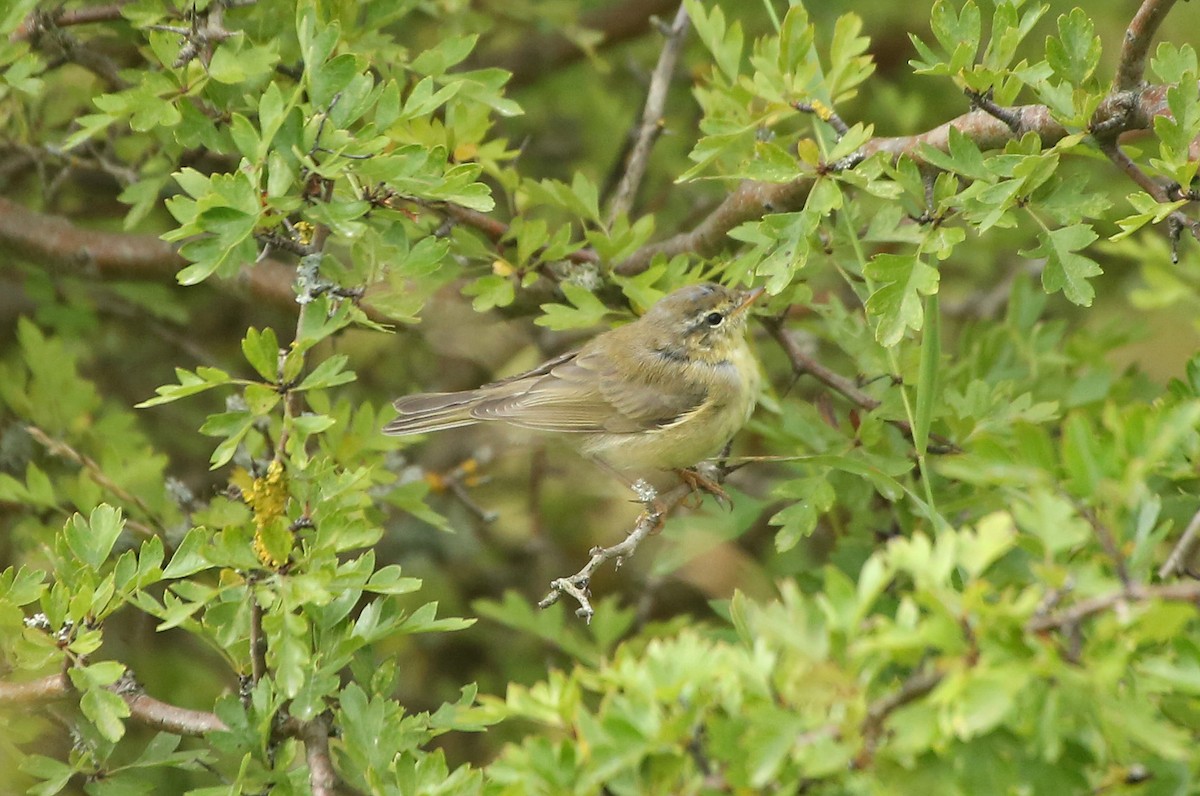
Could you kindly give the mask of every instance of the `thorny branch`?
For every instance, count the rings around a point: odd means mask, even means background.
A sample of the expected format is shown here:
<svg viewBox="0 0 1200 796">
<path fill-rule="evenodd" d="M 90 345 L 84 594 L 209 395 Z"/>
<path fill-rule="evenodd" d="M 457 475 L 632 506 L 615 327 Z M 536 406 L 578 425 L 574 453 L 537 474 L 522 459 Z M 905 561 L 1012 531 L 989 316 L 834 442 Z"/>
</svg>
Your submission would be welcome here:
<svg viewBox="0 0 1200 796">
<path fill-rule="evenodd" d="M 663 121 L 662 116 L 672 75 L 684 41 L 689 21 L 686 6 L 681 4 L 672 23 L 666 32 L 666 41 L 650 80 L 646 103 L 625 170 L 619 182 L 610 206 L 608 218 L 610 225 L 621 215 L 629 211 L 646 171 L 652 147 L 662 129 Z"/>
</svg>

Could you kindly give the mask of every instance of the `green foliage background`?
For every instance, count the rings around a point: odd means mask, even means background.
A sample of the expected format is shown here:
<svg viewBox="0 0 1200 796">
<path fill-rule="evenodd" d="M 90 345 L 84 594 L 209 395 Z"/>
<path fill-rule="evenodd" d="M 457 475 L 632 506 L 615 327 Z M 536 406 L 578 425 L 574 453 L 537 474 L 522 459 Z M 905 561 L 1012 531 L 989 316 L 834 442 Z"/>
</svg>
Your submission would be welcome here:
<svg viewBox="0 0 1200 796">
<path fill-rule="evenodd" d="M 0 530 L 0 785 L 9 793 L 330 793 L 325 764 L 347 793 L 1184 793 L 1200 791 L 1200 651 L 1192 563 L 1163 567 L 1198 511 L 1200 249 L 1187 227 L 1174 247 L 1170 213 L 1189 213 L 1200 132 L 1194 4 L 1144 3 L 1165 13 L 1142 85 L 1112 86 L 1136 4 L 1045 2 L 688 2 L 690 26 L 634 212 L 610 218 L 608 207 L 663 39 L 636 2 L 197 2 L 192 16 L 158 0 L 134 0 L 92 24 L 65 24 L 61 8 L 17 0 L 0 11 Z M 555 444 L 485 428 L 403 441 L 380 435 L 396 394 L 467 387 L 526 368 L 700 278 L 769 288 L 755 342 L 769 386 L 734 455 L 762 457 L 731 474 L 732 509 L 685 507 L 624 566 L 595 578 L 596 618 L 584 625 L 565 603 L 536 609 L 551 580 L 577 570 L 593 545 L 619 542 L 638 514 L 622 489 Z M 970 90 L 1000 107 L 1040 106 L 1011 131 L 980 110 L 940 138 L 927 132 L 971 110 Z M 190 711 L 190 729 L 147 722 L 140 693 Z M 712 237 L 673 238 L 708 225 L 724 206 L 738 217 Z M 807 354 L 846 381 L 798 378 Z M 639 16 L 631 36 L 612 43 L 619 13 Z"/>
</svg>

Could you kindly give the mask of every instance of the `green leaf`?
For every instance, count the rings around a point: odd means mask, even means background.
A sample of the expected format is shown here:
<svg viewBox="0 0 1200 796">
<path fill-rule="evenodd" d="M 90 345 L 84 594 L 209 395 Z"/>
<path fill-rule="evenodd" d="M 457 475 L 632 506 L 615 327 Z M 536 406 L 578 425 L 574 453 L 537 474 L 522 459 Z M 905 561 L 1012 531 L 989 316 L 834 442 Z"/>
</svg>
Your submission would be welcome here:
<svg viewBox="0 0 1200 796">
<path fill-rule="evenodd" d="M 832 486 L 824 476 L 813 477 L 788 481 L 776 488 L 775 494 L 795 500 L 770 518 L 769 523 L 780 527 L 775 540 L 776 550 L 782 553 L 793 548 L 802 540 L 811 536 L 820 517 L 831 509 L 836 501 L 836 494 Z"/>
<path fill-rule="evenodd" d="M 244 356 L 254 369 L 267 381 L 274 383 L 278 377 L 280 349 L 275 332 L 269 327 L 260 332 L 251 326 L 242 341 L 241 345 Z"/>
<path fill-rule="evenodd" d="M 1096 294 L 1088 279 L 1103 273 L 1100 267 L 1094 260 L 1076 253 L 1095 241 L 1098 237 L 1090 225 L 1082 222 L 1070 226 L 1052 230 L 1043 229 L 1038 238 L 1039 244 L 1035 249 L 1019 252 L 1022 256 L 1032 258 L 1046 257 L 1046 264 L 1042 273 L 1042 284 L 1047 293 L 1052 293 L 1061 290 L 1069 301 L 1081 306 L 1090 306 Z"/>
<path fill-rule="evenodd" d="M 35 796 L 52 796 L 63 790 L 75 774 L 75 769 L 71 766 L 56 759 L 38 754 L 31 754 L 21 758 L 19 767 L 21 771 L 40 780 L 40 783 L 28 792 Z"/>
<path fill-rule="evenodd" d="M 903 337 L 906 330 L 921 330 L 924 318 L 922 297 L 937 293 L 939 279 L 938 270 L 924 262 L 915 254 L 878 254 L 864 267 L 864 274 L 879 285 L 868 299 L 866 306 L 869 313 L 878 319 L 876 326 L 876 339 L 884 346 L 895 346 Z"/>
<path fill-rule="evenodd" d="M 1095 35 L 1093 22 L 1090 15 L 1082 8 L 1076 7 L 1068 14 L 1061 15 L 1058 19 L 1059 38 L 1046 38 L 1046 55 L 1047 61 L 1055 73 L 1072 85 L 1081 86 L 1090 78 L 1098 65 L 1101 52 L 1100 36 Z"/>
<path fill-rule="evenodd" d="M 185 577 L 207 569 L 213 566 L 204 553 L 209 543 L 210 532 L 204 526 L 198 526 L 189 531 L 172 556 L 171 560 L 163 572 L 163 579 L 176 579 Z"/>
<path fill-rule="evenodd" d="M 319 364 L 294 390 L 299 391 L 314 389 L 322 389 L 339 385 L 354 381 L 357 375 L 344 369 L 348 361 L 348 355 L 340 354 L 330 357 Z"/>
<path fill-rule="evenodd" d="M 536 324 L 556 330 L 593 327 L 597 325 L 610 311 L 594 293 L 581 286 L 565 281 L 561 286 L 562 291 L 573 307 L 556 304 L 545 304 L 540 307 L 545 314 L 535 320 Z"/>
<path fill-rule="evenodd" d="M 740 22 L 735 21 L 732 25 L 727 27 L 724 13 L 720 6 L 712 6 L 710 11 L 698 0 L 685 0 L 690 18 L 699 38 L 712 54 L 718 66 L 730 82 L 735 81 L 739 73 L 744 39 Z"/>
<path fill-rule="evenodd" d="M 228 374 L 215 368 L 207 367 L 199 367 L 194 373 L 183 368 L 176 368 L 177 385 L 167 385 L 156 388 L 157 397 L 136 404 L 135 408 L 147 408 L 175 401 L 181 398 L 196 394 L 218 386 L 231 383 L 232 379 Z"/>
<path fill-rule="evenodd" d="M 335 96 L 349 85 L 352 78 L 361 71 L 357 56 L 348 53 L 337 56 L 324 64 L 310 65 L 308 74 L 312 105 L 319 109 L 326 110 Z"/>
<path fill-rule="evenodd" d="M 106 504 L 101 504 L 92 510 L 87 520 L 77 513 L 67 522 L 64 531 L 68 546 L 78 559 L 91 568 L 96 570 L 106 560 L 126 524 L 119 509 Z"/>
<path fill-rule="evenodd" d="M 214 451 L 210 458 L 211 470 L 227 464 L 232 458 L 238 445 L 253 426 L 256 417 L 248 411 L 233 411 L 210 415 L 199 431 L 210 436 L 224 436 L 225 438 Z"/>
<path fill-rule="evenodd" d="M 80 706 L 83 713 L 95 726 L 103 738 L 114 743 L 120 740 L 125 732 L 124 718 L 130 717 L 130 709 L 126 702 L 118 695 L 103 688 L 92 688 L 85 692 L 80 701 Z"/>
</svg>

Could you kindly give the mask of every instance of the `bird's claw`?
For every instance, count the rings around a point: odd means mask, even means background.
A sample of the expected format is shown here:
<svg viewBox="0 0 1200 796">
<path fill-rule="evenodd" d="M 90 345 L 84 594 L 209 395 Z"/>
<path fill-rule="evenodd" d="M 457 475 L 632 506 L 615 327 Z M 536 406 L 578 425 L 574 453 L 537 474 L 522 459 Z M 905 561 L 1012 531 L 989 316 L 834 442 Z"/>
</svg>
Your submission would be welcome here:
<svg viewBox="0 0 1200 796">
<path fill-rule="evenodd" d="M 732 509 L 733 503 L 729 494 L 722 488 L 720 484 L 693 468 L 685 468 L 676 471 L 683 482 L 692 490 L 693 494 L 700 493 L 706 493 L 712 496 L 719 504 L 728 509 Z"/>
</svg>

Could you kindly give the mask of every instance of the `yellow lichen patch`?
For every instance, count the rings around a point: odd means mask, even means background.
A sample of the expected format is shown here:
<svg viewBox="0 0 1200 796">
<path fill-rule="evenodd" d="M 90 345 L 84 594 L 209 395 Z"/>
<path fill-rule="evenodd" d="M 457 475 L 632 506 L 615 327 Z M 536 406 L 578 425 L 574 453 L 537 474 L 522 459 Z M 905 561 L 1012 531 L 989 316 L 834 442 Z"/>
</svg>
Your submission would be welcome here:
<svg viewBox="0 0 1200 796">
<path fill-rule="evenodd" d="M 252 509 L 255 525 L 254 549 L 259 559 L 264 565 L 277 568 L 287 562 L 292 546 L 292 536 L 284 521 L 284 513 L 288 497 L 287 477 L 282 462 L 277 459 L 271 462 L 265 475 L 254 479 L 247 488 L 242 485 L 243 499 Z"/>
</svg>

